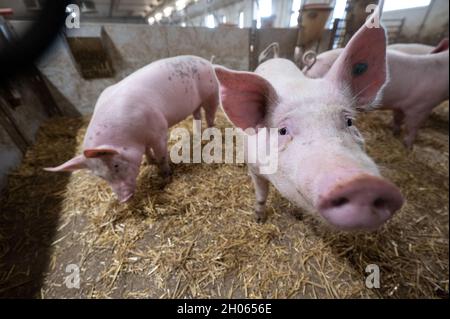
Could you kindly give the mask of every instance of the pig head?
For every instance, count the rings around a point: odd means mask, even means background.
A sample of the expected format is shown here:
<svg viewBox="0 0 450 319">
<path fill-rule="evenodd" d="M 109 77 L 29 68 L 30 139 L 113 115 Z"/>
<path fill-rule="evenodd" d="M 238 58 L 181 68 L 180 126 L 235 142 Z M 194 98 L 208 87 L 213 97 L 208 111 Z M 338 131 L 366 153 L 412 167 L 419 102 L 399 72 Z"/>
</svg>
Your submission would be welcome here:
<svg viewBox="0 0 450 319">
<path fill-rule="evenodd" d="M 45 170 L 53 172 L 60 172 L 64 171 L 71 172 L 82 169 L 88 169 L 95 175 L 105 180 L 109 184 L 121 203 L 126 202 L 134 193 L 136 186 L 136 179 L 138 175 L 142 157 L 142 153 L 129 147 L 125 149 L 121 147 L 102 146 L 97 148 L 89 149 L 85 149 L 82 154 L 76 156 L 68 161 L 57 167 L 51 168 L 45 168 Z"/>
<path fill-rule="evenodd" d="M 364 141 L 355 125 L 356 111 L 368 108 L 375 102 L 386 81 L 386 41 L 384 29 L 363 26 L 355 35 L 324 79 L 309 79 L 290 61 L 282 59 L 272 59 L 260 65 L 255 72 L 237 72 L 216 66 L 216 73 L 221 86 L 221 98 L 224 111 L 232 123 L 243 130 L 253 128 L 257 135 L 261 128 L 276 128 L 278 132 L 278 167 L 274 174 L 261 174 L 258 164 L 248 164 L 250 174 L 254 182 L 256 194 L 256 213 L 258 221 L 264 221 L 266 217 L 265 206 L 270 182 L 285 198 L 305 210 L 318 212 L 320 217 L 336 228 L 344 230 L 375 230 L 387 221 L 403 204 L 403 198 L 398 188 L 382 177 L 376 165 L 364 151 Z"/>
</svg>

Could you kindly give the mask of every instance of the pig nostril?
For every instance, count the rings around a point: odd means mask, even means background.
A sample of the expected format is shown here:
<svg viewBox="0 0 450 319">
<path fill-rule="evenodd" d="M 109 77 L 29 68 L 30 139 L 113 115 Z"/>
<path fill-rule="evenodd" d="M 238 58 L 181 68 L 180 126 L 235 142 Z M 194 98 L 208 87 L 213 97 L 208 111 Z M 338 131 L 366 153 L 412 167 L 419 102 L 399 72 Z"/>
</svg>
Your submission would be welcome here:
<svg viewBox="0 0 450 319">
<path fill-rule="evenodd" d="M 373 203 L 373 206 L 376 208 L 381 209 L 386 207 L 386 203 L 387 204 L 385 199 L 381 198 L 377 198 Z"/>
<path fill-rule="evenodd" d="M 343 197 L 336 199 L 331 202 L 331 203 L 333 206 L 334 207 L 339 207 L 344 205 L 348 203 L 350 201 L 347 198 Z"/>
</svg>

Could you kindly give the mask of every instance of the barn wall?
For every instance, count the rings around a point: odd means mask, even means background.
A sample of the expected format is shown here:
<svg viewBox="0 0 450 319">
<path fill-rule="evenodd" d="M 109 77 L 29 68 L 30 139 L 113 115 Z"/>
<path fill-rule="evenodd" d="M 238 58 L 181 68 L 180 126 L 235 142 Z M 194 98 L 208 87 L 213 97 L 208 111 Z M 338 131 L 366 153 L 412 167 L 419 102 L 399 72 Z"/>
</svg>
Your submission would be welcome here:
<svg viewBox="0 0 450 319">
<path fill-rule="evenodd" d="M 21 134 L 29 145 L 30 145 L 34 142 L 35 136 L 42 122 L 50 116 L 42 103 L 40 103 L 32 87 L 27 83 L 14 83 L 15 88 L 19 90 L 23 102 L 18 106 L 9 110 L 12 119 L 20 130 Z"/>
<path fill-rule="evenodd" d="M 295 48 L 297 35 L 298 31 L 294 28 L 287 28 L 283 29 L 279 28 L 271 28 L 267 29 L 259 29 L 257 35 L 258 33 L 258 47 L 259 51 L 257 56 L 269 45 L 275 41 L 279 43 L 280 47 L 280 57 L 289 59 L 293 60 L 293 55 Z"/>
<path fill-rule="evenodd" d="M 10 171 L 18 166 L 22 159 L 22 154 L 20 150 L 16 144 L 15 144 L 6 130 L 1 124 L 0 127 L 0 152 L 1 156 L 0 165 L 0 191 L 5 187 L 7 180 L 7 175 Z"/>
<path fill-rule="evenodd" d="M 247 70 L 249 66 L 249 29 L 225 28 L 210 29 L 204 28 L 187 28 L 168 26 L 155 26 L 112 24 L 103 25 L 95 24 L 86 24 L 72 35 L 83 37 L 84 33 L 94 33 L 94 29 L 102 28 L 106 45 L 111 57 L 115 75 L 109 78 L 86 80 L 80 76 L 68 47 L 65 38 L 62 34 L 47 55 L 39 62 L 38 67 L 48 80 L 54 97 L 66 114 L 75 110 L 83 114 L 88 114 L 92 112 L 96 101 L 101 91 L 145 65 L 159 59 L 173 56 L 189 54 L 200 56 L 209 60 L 211 56 L 215 56 L 214 62 L 237 70 Z"/>
<path fill-rule="evenodd" d="M 400 19 L 405 18 L 405 23 L 399 38 L 399 42 L 416 42 L 425 43 L 433 45 L 439 42 L 439 41 L 443 36 L 448 35 L 448 25 L 449 19 L 448 15 L 449 9 L 449 0 L 433 0 L 430 5 L 430 7 L 421 7 L 403 10 L 391 11 L 386 12 L 382 15 L 384 19 Z M 421 32 L 419 31 L 422 26 Z"/>
<path fill-rule="evenodd" d="M 47 89 L 39 72 L 36 68 L 30 68 L 26 73 L 9 78 L 4 82 L 0 82 L 0 190 L 6 185 L 7 179 L 7 174 L 19 164 L 28 147 L 34 143 L 37 132 L 42 122 L 52 115 L 59 114 L 59 110 L 51 98 Z M 9 25 L 0 16 L 0 47 L 15 37 L 15 32 L 20 34 L 23 30 L 23 25 L 20 25 L 16 30 L 12 30 Z"/>
<path fill-rule="evenodd" d="M 214 55 L 214 62 L 238 70 L 249 70 L 251 64 L 249 51 L 250 41 L 250 29 L 242 29 L 230 27 L 222 27 L 211 29 L 200 27 L 152 26 L 144 25 L 105 24 L 85 23 L 80 29 L 67 31 L 67 37 L 101 37 L 112 61 L 112 66 L 115 72 L 112 77 L 86 80 L 82 77 L 68 45 L 66 36 L 61 34 L 46 55 L 39 61 L 38 66 L 45 77 L 49 90 L 64 115 L 91 114 L 97 99 L 105 88 L 119 81 L 139 68 L 158 59 L 185 54 L 193 54 L 209 59 Z M 297 28 L 257 29 L 256 58 L 267 45 L 277 40 L 280 44 L 281 56 L 292 59 L 297 35 Z M 19 32 L 27 27 L 27 22 L 21 21 L 10 21 L 15 31 Z M 328 43 L 327 36 L 322 41 L 323 46 Z"/>
<path fill-rule="evenodd" d="M 250 45 L 250 30 L 226 27 L 211 29 L 199 27 L 149 26 L 145 25 L 101 24 L 84 24 L 81 29 L 66 32 L 68 36 L 82 37 L 97 36 L 101 34 L 111 58 L 115 73 L 113 77 L 87 80 L 82 78 L 67 43 L 66 36 L 61 34 L 48 53 L 37 63 L 39 68 L 46 78 L 47 84 L 53 97 L 64 114 L 72 116 L 78 113 L 85 114 L 92 113 L 96 101 L 101 92 L 107 87 L 117 82 L 139 68 L 158 59 L 185 54 L 193 54 L 209 59 L 214 55 L 214 62 L 238 70 L 248 70 L 250 66 L 248 49 Z M 268 45 L 274 41 L 280 42 L 281 57 L 292 58 L 297 34 L 295 27 L 288 29 L 259 29 L 258 34 L 257 55 Z M 13 28 L 19 32 L 27 27 L 27 22 L 11 21 Z"/>
<path fill-rule="evenodd" d="M 19 105 L 13 106 L 5 100 L 5 96 L 0 95 L 0 114 L 1 118 L 0 123 L 0 190 L 5 186 L 7 179 L 7 174 L 18 165 L 19 165 L 23 154 L 29 146 L 33 144 L 38 130 L 42 122 L 46 120 L 49 116 L 49 110 L 41 103 L 34 86 L 28 80 L 22 79 L 11 82 L 10 86 L 15 89 L 19 93 L 21 101 Z"/>
<path fill-rule="evenodd" d="M 425 21 L 423 29 L 420 35 L 421 40 L 426 43 L 433 44 L 437 43 L 444 35 L 448 37 L 449 15 L 449 0 L 434 0 L 428 17 Z"/>
</svg>

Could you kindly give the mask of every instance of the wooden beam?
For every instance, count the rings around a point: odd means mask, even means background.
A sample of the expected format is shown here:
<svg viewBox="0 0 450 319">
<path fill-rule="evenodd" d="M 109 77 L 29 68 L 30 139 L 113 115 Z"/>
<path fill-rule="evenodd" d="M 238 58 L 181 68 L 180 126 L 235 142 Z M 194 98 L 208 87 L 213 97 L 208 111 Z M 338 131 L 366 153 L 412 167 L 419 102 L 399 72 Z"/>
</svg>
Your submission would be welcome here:
<svg viewBox="0 0 450 319">
<path fill-rule="evenodd" d="M 24 155 L 27 149 L 30 144 L 22 133 L 8 108 L 10 107 L 4 101 L 0 96 L 0 125 L 2 125 L 14 143 Z"/>
</svg>

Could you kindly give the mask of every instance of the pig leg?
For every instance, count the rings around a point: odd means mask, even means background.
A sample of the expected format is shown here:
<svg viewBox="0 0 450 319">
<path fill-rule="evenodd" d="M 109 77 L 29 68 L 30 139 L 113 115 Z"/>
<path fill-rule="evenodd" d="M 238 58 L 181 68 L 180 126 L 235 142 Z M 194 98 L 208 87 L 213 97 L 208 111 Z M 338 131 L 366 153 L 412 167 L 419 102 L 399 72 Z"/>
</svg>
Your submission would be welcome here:
<svg viewBox="0 0 450 319">
<path fill-rule="evenodd" d="M 193 116 L 195 120 L 200 120 L 201 122 L 201 107 L 199 107 L 194 111 Z"/>
<path fill-rule="evenodd" d="M 193 129 L 194 129 L 195 132 L 200 133 L 201 133 L 201 107 L 199 107 L 194 111 L 193 116 L 194 120 L 195 120 Z"/>
<path fill-rule="evenodd" d="M 392 124 L 393 134 L 397 136 L 400 135 L 402 126 L 405 118 L 405 116 L 402 110 L 394 110 L 394 115 Z"/>
<path fill-rule="evenodd" d="M 409 149 L 411 149 L 416 138 L 419 129 L 425 122 L 431 113 L 432 109 L 418 113 L 410 113 L 405 115 L 405 119 L 406 135 L 404 141 L 405 146 Z M 426 109 L 426 106 L 417 106 L 417 109 Z"/>
<path fill-rule="evenodd" d="M 155 157 L 153 153 L 153 151 L 150 147 L 146 147 L 145 153 L 146 155 L 147 163 L 150 164 L 157 164 L 156 158 Z"/>
<path fill-rule="evenodd" d="M 168 180 L 172 172 L 171 171 L 168 160 L 167 143 L 167 131 L 166 134 L 162 134 L 158 140 L 152 146 L 153 153 L 156 163 L 158 166 L 160 173 L 164 180 Z"/>
<path fill-rule="evenodd" d="M 263 223 L 267 220 L 266 203 L 269 191 L 269 182 L 262 177 L 250 171 L 249 172 L 251 177 L 255 188 L 256 200 L 255 208 L 256 220 L 259 223 Z"/>
<path fill-rule="evenodd" d="M 214 125 L 215 117 L 216 113 L 219 103 L 219 98 L 218 96 L 214 96 L 214 97 L 209 99 L 204 106 L 205 114 L 206 119 L 208 127 L 213 127 Z"/>
</svg>

